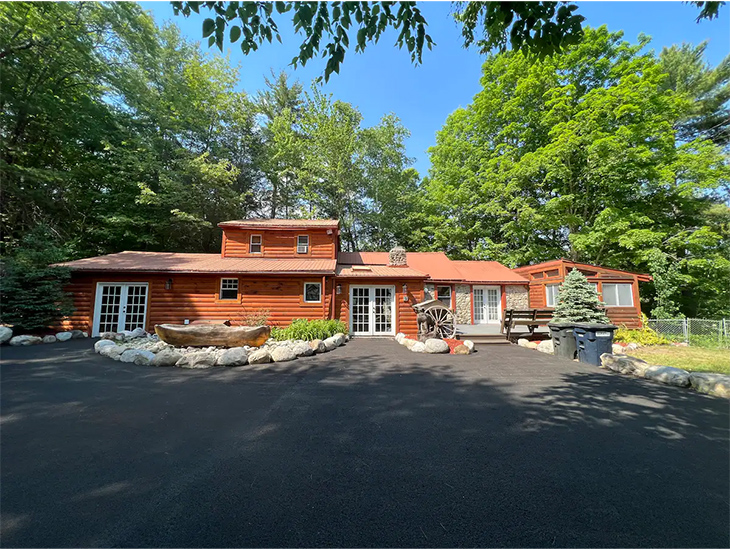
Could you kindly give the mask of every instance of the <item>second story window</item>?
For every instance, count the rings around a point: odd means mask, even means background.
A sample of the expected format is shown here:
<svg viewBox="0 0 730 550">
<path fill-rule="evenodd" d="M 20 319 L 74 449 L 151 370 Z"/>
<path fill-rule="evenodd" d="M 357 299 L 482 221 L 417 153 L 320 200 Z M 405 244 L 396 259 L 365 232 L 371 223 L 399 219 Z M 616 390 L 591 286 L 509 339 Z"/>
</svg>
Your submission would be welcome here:
<svg viewBox="0 0 730 550">
<path fill-rule="evenodd" d="M 309 235 L 299 235 L 297 238 L 297 254 L 307 254 L 309 251 Z"/>
<path fill-rule="evenodd" d="M 255 254 L 260 254 L 262 251 L 262 235 L 251 235 L 250 240 L 250 253 Z"/>
</svg>

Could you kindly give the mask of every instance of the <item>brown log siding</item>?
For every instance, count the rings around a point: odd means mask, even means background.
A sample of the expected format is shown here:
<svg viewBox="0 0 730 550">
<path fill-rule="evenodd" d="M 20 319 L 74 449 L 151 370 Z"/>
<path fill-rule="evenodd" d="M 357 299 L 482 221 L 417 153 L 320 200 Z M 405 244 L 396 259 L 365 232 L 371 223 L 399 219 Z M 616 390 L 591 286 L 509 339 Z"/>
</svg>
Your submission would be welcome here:
<svg viewBox="0 0 730 550">
<path fill-rule="evenodd" d="M 254 257 L 277 258 L 310 258 L 335 259 L 335 237 L 334 232 L 328 236 L 326 230 L 314 229 L 296 231 L 252 230 L 246 229 L 226 228 L 224 232 L 224 237 L 222 245 L 222 256 L 227 257 Z M 251 254 L 249 251 L 250 235 L 262 235 L 262 253 Z M 296 251 L 298 235 L 309 235 L 309 253 L 299 255 Z"/>
</svg>

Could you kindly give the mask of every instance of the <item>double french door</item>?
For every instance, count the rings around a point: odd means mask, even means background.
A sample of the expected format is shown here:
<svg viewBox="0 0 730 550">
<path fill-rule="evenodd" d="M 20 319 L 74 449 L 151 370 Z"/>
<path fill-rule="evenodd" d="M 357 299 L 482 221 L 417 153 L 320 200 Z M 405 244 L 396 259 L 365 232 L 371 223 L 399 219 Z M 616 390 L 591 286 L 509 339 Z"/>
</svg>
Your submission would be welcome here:
<svg viewBox="0 0 730 550">
<path fill-rule="evenodd" d="M 350 286 L 350 329 L 353 335 L 373 336 L 390 335 L 395 334 L 395 286 Z"/>
<path fill-rule="evenodd" d="M 94 320 L 92 336 L 98 336 L 104 332 L 118 332 L 145 327 L 146 312 L 148 299 L 148 283 L 98 283 L 96 293 Z"/>
<path fill-rule="evenodd" d="M 474 312 L 474 324 L 486 324 L 499 323 L 501 320 L 501 290 L 499 286 L 473 286 Z"/>
</svg>

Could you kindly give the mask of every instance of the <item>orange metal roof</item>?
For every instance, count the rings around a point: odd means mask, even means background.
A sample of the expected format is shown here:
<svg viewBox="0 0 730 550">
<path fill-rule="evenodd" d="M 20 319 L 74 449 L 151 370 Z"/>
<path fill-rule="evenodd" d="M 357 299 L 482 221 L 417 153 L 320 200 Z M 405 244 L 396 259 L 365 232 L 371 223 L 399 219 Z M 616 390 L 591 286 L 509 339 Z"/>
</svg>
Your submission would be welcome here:
<svg viewBox="0 0 730 550">
<path fill-rule="evenodd" d="M 339 221 L 335 219 L 248 219 L 244 220 L 232 220 L 219 223 L 218 227 L 240 227 L 263 228 L 290 229 L 309 228 L 335 228 L 339 226 Z"/>
<path fill-rule="evenodd" d="M 337 277 L 367 278 L 417 278 L 424 279 L 429 278 L 427 274 L 409 267 L 395 267 L 371 264 L 365 265 L 346 265 L 338 264 L 337 269 Z M 357 269 L 359 267 L 368 269 Z"/>
<path fill-rule="evenodd" d="M 464 281 L 472 283 L 502 283 L 529 284 L 528 280 L 500 263 L 495 261 L 452 261 L 461 274 Z"/>
<path fill-rule="evenodd" d="M 409 267 L 429 275 L 429 279 L 441 281 L 452 281 L 461 280 L 462 276 L 444 252 L 407 252 L 407 262 Z M 389 261 L 389 252 L 340 252 L 338 259 L 339 264 L 360 265 L 387 265 Z"/>
<path fill-rule="evenodd" d="M 577 262 L 567 259 L 562 258 L 558 259 L 520 267 L 519 267 L 512 270 L 518 273 L 531 273 L 533 270 L 543 268 L 554 265 L 558 265 L 562 263 L 571 266 L 587 268 L 592 268 L 600 270 L 624 273 L 637 276 L 638 280 L 643 281 L 650 281 L 654 279 L 651 275 L 623 270 L 592 264 L 581 262 Z"/>
<path fill-rule="evenodd" d="M 337 261 L 330 259 L 283 259 L 261 258 L 223 258 L 218 254 L 147 252 L 126 251 L 118 253 L 89 258 L 58 264 L 76 271 L 154 272 L 207 273 L 251 273 L 284 274 L 299 273 L 334 274 Z"/>
</svg>

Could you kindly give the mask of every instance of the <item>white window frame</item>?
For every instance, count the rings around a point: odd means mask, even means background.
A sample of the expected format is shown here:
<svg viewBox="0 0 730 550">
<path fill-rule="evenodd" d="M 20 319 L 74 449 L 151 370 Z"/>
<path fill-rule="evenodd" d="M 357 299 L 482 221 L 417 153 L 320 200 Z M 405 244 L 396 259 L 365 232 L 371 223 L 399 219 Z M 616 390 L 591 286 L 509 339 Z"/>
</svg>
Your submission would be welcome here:
<svg viewBox="0 0 730 550">
<path fill-rule="evenodd" d="M 322 304 L 322 282 L 304 282 L 303 287 L 303 303 L 309 303 Z M 307 300 L 307 285 L 315 285 L 319 287 L 319 299 L 315 301 L 313 300 Z"/>
<path fill-rule="evenodd" d="M 145 282 L 125 282 L 104 281 L 96 283 L 96 288 L 94 308 L 94 315 L 92 321 L 92 337 L 98 337 L 100 334 L 99 325 L 100 321 L 102 289 L 104 285 L 123 286 L 120 302 L 120 306 L 117 324 L 117 332 L 122 332 L 126 323 L 126 318 L 127 294 L 126 287 L 131 286 L 142 286 L 146 287 L 146 296 L 143 319 L 145 319 L 143 328 L 147 326 L 150 297 L 149 288 L 149 283 Z"/>
<path fill-rule="evenodd" d="M 249 241 L 249 252 L 252 254 L 261 254 L 263 251 L 263 239 L 262 234 L 251 234 Z M 253 251 L 253 246 L 258 246 L 259 248 L 258 252 Z M 259 242 L 254 244 L 254 237 L 257 237 Z"/>
<path fill-rule="evenodd" d="M 558 302 L 560 283 L 553 284 L 545 284 L 545 299 L 546 307 L 555 308 Z M 550 293 L 553 288 L 555 289 L 554 296 Z M 552 304 L 550 299 L 552 296 Z"/>
<path fill-rule="evenodd" d="M 240 288 L 239 278 L 221 278 L 220 283 L 218 299 L 221 301 L 233 301 L 238 300 Z M 224 282 L 227 281 L 235 281 L 236 283 L 235 287 L 236 293 L 236 298 L 223 298 Z M 229 288 L 225 288 L 225 290 L 234 290 L 230 286 Z"/>
<path fill-rule="evenodd" d="M 309 254 L 310 240 L 309 235 L 297 235 L 297 241 L 296 250 L 297 254 Z M 303 238 L 306 239 L 306 244 L 301 244 L 299 240 Z"/>
<path fill-rule="evenodd" d="M 634 307 L 633 283 L 608 283 L 604 282 L 602 285 L 602 295 L 601 297 L 603 302 L 606 303 L 606 307 Z M 619 304 L 619 297 L 618 286 L 622 285 L 627 286 L 631 289 L 629 295 L 630 297 L 630 304 Z M 616 304 L 607 304 L 606 299 L 607 294 L 606 289 L 607 286 L 613 289 L 613 296 L 612 296 L 615 300 Z"/>
<path fill-rule="evenodd" d="M 451 286 L 452 285 L 437 285 L 435 291 L 436 289 L 436 299 L 444 303 L 440 295 L 440 289 L 445 288 L 449 289 L 449 297 L 448 295 L 449 301 L 447 307 L 451 308 L 452 307 L 453 299 L 453 290 Z"/>
</svg>

